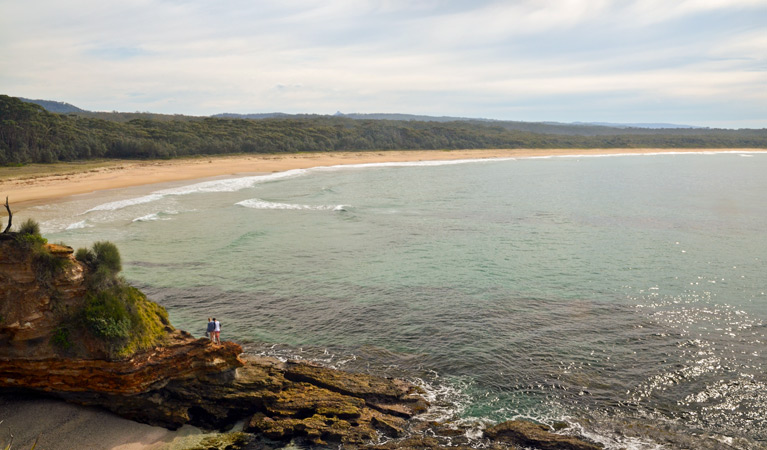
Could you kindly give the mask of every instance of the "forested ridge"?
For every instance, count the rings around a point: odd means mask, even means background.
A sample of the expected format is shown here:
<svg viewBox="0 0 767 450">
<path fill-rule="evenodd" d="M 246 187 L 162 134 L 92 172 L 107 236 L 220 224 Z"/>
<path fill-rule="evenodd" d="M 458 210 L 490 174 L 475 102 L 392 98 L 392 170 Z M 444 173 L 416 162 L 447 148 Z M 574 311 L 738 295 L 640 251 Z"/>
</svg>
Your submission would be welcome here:
<svg viewBox="0 0 767 450">
<path fill-rule="evenodd" d="M 96 158 L 169 158 L 181 156 L 245 153 L 321 152 L 330 151 L 506 148 L 767 148 L 767 129 L 626 129 L 594 126 L 552 125 L 520 122 L 460 121 L 449 122 L 381 120 L 357 120 L 346 117 L 305 115 L 258 119 L 242 119 L 165 115 L 141 113 L 109 113 L 57 114 L 46 111 L 43 107 L 0 94 L 0 164 L 10 164 L 82 160 Z"/>
</svg>

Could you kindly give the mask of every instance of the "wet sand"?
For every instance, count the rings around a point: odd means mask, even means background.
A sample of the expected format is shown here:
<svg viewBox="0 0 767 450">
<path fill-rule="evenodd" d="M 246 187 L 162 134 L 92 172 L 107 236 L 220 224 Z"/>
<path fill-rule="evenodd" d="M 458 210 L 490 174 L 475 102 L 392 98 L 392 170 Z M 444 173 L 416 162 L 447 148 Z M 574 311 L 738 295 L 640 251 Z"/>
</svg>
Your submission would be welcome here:
<svg viewBox="0 0 767 450">
<path fill-rule="evenodd" d="M 0 448 L 4 448 L 9 443 L 10 435 L 14 435 L 12 449 L 30 449 L 38 439 L 36 449 L 55 450 L 86 449 L 137 450 L 181 450 L 198 446 L 202 440 L 215 434 L 207 432 L 191 426 L 185 426 L 175 431 L 170 431 L 163 428 L 139 423 L 124 419 L 104 410 L 68 404 L 63 401 L 38 397 L 26 397 L 19 395 L 1 395 L 0 400 Z"/>
<path fill-rule="evenodd" d="M 14 168 L 0 168 L 0 195 L 8 196 L 11 204 L 18 206 L 28 206 L 49 202 L 58 198 L 104 190 L 167 182 L 189 180 L 216 176 L 279 172 L 289 170 L 325 166 L 390 162 L 498 158 L 515 158 L 570 155 L 638 154 L 656 153 L 754 151 L 744 149 L 520 149 L 510 150 L 461 150 L 340 152 L 256 155 L 221 156 L 201 158 L 139 161 L 121 160 L 110 161 L 99 167 L 78 169 L 76 165 L 63 165 L 60 173 L 48 166 L 39 173 L 28 170 L 18 176 L 14 175 Z"/>
</svg>

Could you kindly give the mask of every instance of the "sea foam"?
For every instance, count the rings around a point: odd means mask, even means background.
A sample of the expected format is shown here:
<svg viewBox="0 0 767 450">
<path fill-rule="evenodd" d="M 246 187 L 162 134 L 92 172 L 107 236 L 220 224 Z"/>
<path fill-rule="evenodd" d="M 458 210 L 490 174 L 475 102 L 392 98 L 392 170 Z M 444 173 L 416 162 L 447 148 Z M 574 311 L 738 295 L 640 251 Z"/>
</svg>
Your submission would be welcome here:
<svg viewBox="0 0 767 450">
<path fill-rule="evenodd" d="M 132 220 L 132 222 L 140 222 L 155 221 L 160 219 L 158 214 L 157 213 L 153 213 L 144 216 L 138 217 Z"/>
<path fill-rule="evenodd" d="M 92 225 L 88 224 L 86 220 L 83 220 L 69 225 L 64 229 L 67 230 L 71 230 L 87 228 L 92 227 Z"/>
<path fill-rule="evenodd" d="M 163 220 L 171 220 L 171 218 L 165 216 L 178 214 L 178 211 L 160 211 L 158 212 L 152 213 L 142 216 L 136 218 L 131 221 L 134 222 L 143 222 Z"/>
<path fill-rule="evenodd" d="M 242 201 L 235 204 L 237 205 L 253 209 L 276 210 L 304 210 L 325 211 L 329 210 L 336 211 L 345 211 L 345 205 L 309 205 L 273 202 L 263 200 L 256 198 Z"/>
<path fill-rule="evenodd" d="M 157 193 L 153 193 L 145 196 L 110 202 L 98 205 L 84 212 L 83 214 L 98 211 L 112 211 L 136 205 L 152 202 L 163 198 L 163 196 Z"/>
</svg>

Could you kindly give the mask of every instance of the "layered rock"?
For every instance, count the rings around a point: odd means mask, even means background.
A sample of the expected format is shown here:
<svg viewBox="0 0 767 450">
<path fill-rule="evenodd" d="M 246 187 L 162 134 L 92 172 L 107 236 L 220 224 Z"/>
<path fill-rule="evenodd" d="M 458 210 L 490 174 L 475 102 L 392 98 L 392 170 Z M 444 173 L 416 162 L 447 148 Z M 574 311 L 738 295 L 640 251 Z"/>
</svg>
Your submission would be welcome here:
<svg viewBox="0 0 767 450">
<path fill-rule="evenodd" d="M 84 276 L 85 268 L 74 260 L 72 247 L 58 245 L 46 244 L 45 248 L 56 258 L 68 261 L 62 269 L 46 279 L 41 279 L 38 263 L 25 247 L 18 245 L 14 239 L 0 240 L 0 357 L 44 358 L 58 356 L 55 348 L 50 345 L 50 338 L 70 309 L 75 309 L 82 304 L 86 289 Z"/>
<path fill-rule="evenodd" d="M 38 258 L 27 247 L 6 236 L 0 238 L 0 389 L 47 394 L 80 404 L 100 406 L 129 419 L 174 429 L 188 423 L 210 429 L 225 429 L 240 421 L 245 421 L 244 431 L 263 438 L 281 441 L 299 440 L 312 445 L 342 444 L 345 448 L 404 449 L 470 448 L 464 430 L 439 423 L 414 422 L 410 419 L 429 408 L 419 388 L 401 380 L 343 372 L 304 362 L 284 362 L 271 358 L 243 356 L 241 346 L 231 342 L 215 345 L 206 339 L 196 339 L 187 333 L 172 329 L 163 313 L 150 318 L 165 329 L 156 345 L 119 358 L 108 356 L 93 336 L 73 336 L 80 341 L 75 352 L 54 345 L 60 326 L 86 304 L 88 268 L 75 260 L 71 247 L 45 244 L 45 261 L 53 261 L 57 270 L 40 269 Z M 593 450 L 599 447 L 576 438 L 553 433 L 544 426 L 518 421 L 497 425 L 485 431 L 484 447 Z M 153 304 L 148 310 L 156 312 L 157 306 Z"/>
<path fill-rule="evenodd" d="M 196 340 L 185 332 L 177 331 L 160 347 L 138 353 L 127 359 L 116 360 L 63 358 L 6 358 L 0 359 L 0 387 L 32 389 L 42 392 L 51 392 L 64 396 L 68 393 L 85 392 L 102 395 L 136 395 L 161 388 L 173 379 L 183 379 L 232 370 L 243 365 L 238 356 L 241 352 L 240 346 L 227 341 L 220 346 L 213 346 L 205 339 Z"/>
<path fill-rule="evenodd" d="M 247 420 L 246 431 L 277 440 L 301 439 L 311 444 L 340 443 L 360 445 L 375 439 L 380 432 L 395 438 L 403 432 L 408 419 L 429 407 L 415 387 L 401 381 L 336 371 L 302 362 L 282 362 L 275 359 L 254 357 L 240 358 L 240 346 L 229 341 L 216 346 L 206 339 L 194 339 L 180 331 L 169 344 L 122 361 L 76 360 L 72 359 L 0 360 L 0 387 L 45 393 L 79 404 L 101 406 L 129 419 L 174 429 L 188 423 L 210 429 L 224 429 L 241 420 Z M 312 376 L 300 381 L 296 375 L 306 373 Z"/>
</svg>

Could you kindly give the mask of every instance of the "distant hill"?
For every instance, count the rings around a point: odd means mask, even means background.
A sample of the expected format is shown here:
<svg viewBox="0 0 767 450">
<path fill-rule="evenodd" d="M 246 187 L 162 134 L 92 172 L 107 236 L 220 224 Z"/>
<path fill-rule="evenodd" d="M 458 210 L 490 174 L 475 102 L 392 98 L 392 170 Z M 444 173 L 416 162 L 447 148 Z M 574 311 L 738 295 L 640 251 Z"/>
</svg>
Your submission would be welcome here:
<svg viewBox="0 0 767 450">
<path fill-rule="evenodd" d="M 41 106 L 50 112 L 55 113 L 61 114 L 78 113 L 87 113 L 88 111 L 79 108 L 75 106 L 68 103 L 56 101 L 35 99 L 18 98 L 24 102 L 36 104 Z"/>
<path fill-rule="evenodd" d="M 441 122 L 466 121 L 478 121 L 489 122 L 494 120 L 487 119 L 446 116 L 438 116 L 418 115 L 395 113 L 355 113 L 345 114 L 338 111 L 334 116 L 349 118 L 359 120 L 385 120 L 408 121 Z"/>
<path fill-rule="evenodd" d="M 570 123 L 554 122 L 530 122 L 449 116 L 435 116 L 394 113 L 343 113 L 339 111 L 332 116 L 356 120 L 378 120 L 401 121 L 434 122 L 470 122 L 474 123 L 501 126 L 507 129 L 540 133 L 587 135 L 596 135 L 615 134 L 617 131 L 611 129 L 623 130 L 636 128 L 647 129 L 700 129 L 705 127 L 664 123 L 622 123 L 600 122 L 574 122 Z M 247 114 L 225 113 L 215 115 L 210 117 L 222 118 L 258 120 L 276 118 L 282 118 L 301 119 L 315 117 L 331 117 L 312 114 L 290 114 L 274 112 L 272 113 L 257 113 Z"/>
<path fill-rule="evenodd" d="M 580 125 L 593 125 L 602 126 L 625 129 L 630 128 L 666 129 L 695 129 L 708 128 L 706 127 L 678 124 L 662 123 L 621 123 L 599 122 L 574 122 L 571 124 Z"/>
<path fill-rule="evenodd" d="M 609 128 L 622 130 L 638 128 L 643 129 L 702 129 L 707 127 L 664 123 L 623 123 L 601 122 L 574 122 L 570 123 L 554 122 L 527 122 L 451 116 L 434 116 L 397 113 L 343 113 L 339 111 L 332 116 L 315 114 L 291 114 L 278 112 L 241 114 L 235 113 L 222 113 L 209 116 L 214 118 L 259 120 L 279 118 L 288 119 L 308 119 L 322 117 L 340 117 L 356 120 L 379 120 L 402 121 L 435 122 L 471 122 L 491 125 L 496 124 L 506 129 L 539 133 L 586 135 L 597 135 L 614 134 Z M 108 113 L 87 111 L 65 102 L 46 100 L 19 98 L 23 102 L 38 104 L 50 112 L 61 114 L 79 114 L 101 119 L 122 122 L 126 122 L 137 118 L 159 120 L 194 120 L 200 117 L 191 116 L 159 114 L 145 112 L 141 113 L 112 112 Z"/>
<path fill-rule="evenodd" d="M 477 119 L 460 117 L 416 115 L 395 113 L 373 113 L 369 114 L 357 113 L 346 114 L 337 112 L 331 117 L 340 117 L 357 120 L 383 120 L 406 121 L 439 122 L 466 121 L 481 121 L 487 119 Z M 307 118 L 323 116 L 330 117 L 329 115 L 305 114 L 291 114 L 276 112 L 271 113 L 253 113 L 247 114 L 225 113 L 218 114 L 211 116 L 217 118 L 254 119 L 287 118 Z"/>
<path fill-rule="evenodd" d="M 237 119 L 251 119 L 256 120 L 274 118 L 281 118 L 296 117 L 299 115 L 294 115 L 283 113 L 276 112 L 272 113 L 254 113 L 248 114 L 226 113 L 222 113 L 209 116 L 214 118 Z"/>
</svg>

